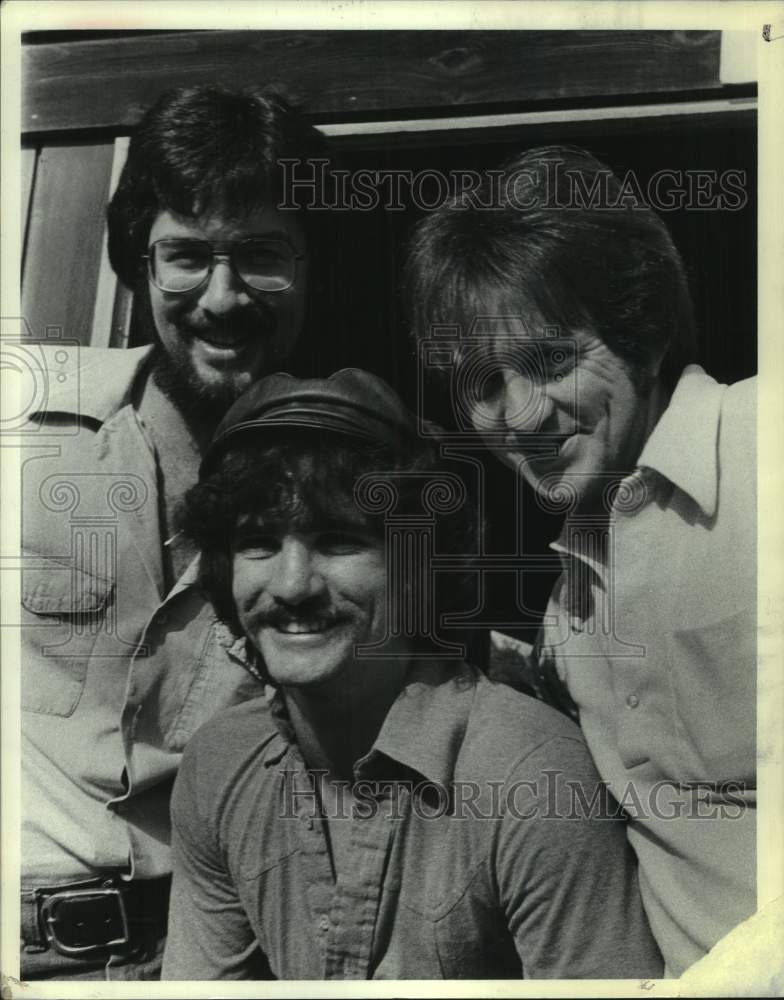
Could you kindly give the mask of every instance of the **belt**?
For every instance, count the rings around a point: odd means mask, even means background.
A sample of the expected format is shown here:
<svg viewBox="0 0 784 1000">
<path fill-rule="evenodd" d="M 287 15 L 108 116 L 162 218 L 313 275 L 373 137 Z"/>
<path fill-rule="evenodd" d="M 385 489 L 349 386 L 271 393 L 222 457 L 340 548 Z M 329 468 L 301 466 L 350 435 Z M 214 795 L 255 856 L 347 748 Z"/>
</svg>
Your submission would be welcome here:
<svg viewBox="0 0 784 1000">
<path fill-rule="evenodd" d="M 50 887 L 41 887 L 22 892 L 21 926 L 24 949 L 28 951 L 44 951 L 50 948 L 62 955 L 77 958 L 104 953 L 128 954 L 147 947 L 151 939 L 163 937 L 166 932 L 171 877 L 125 881 L 118 874 Z"/>
</svg>

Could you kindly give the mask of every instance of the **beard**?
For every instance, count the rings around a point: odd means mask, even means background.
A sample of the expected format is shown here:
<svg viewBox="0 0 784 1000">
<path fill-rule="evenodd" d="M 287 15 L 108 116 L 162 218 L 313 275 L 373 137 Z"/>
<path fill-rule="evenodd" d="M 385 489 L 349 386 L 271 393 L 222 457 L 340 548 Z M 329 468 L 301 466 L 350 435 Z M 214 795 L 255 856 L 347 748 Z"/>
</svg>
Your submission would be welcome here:
<svg viewBox="0 0 784 1000">
<path fill-rule="evenodd" d="M 189 355 L 184 352 L 182 357 L 170 355 L 156 337 L 151 362 L 151 376 L 160 390 L 174 405 L 189 425 L 202 428 L 215 426 L 248 386 L 240 383 L 238 377 L 230 377 L 210 383 L 200 377 Z"/>
<path fill-rule="evenodd" d="M 149 372 L 155 384 L 177 409 L 189 426 L 200 431 L 212 431 L 231 406 L 254 381 L 266 374 L 269 364 L 265 365 L 265 370 L 250 378 L 247 370 L 233 370 L 227 367 L 222 378 L 207 380 L 200 374 L 184 340 L 179 349 L 171 352 L 165 348 L 159 336 L 153 317 L 148 291 L 145 285 L 140 296 L 140 322 L 145 340 L 153 344 Z M 253 328 L 247 331 L 248 335 L 264 337 L 272 352 L 277 324 L 273 315 L 261 317 L 257 314 L 252 320 Z"/>
</svg>

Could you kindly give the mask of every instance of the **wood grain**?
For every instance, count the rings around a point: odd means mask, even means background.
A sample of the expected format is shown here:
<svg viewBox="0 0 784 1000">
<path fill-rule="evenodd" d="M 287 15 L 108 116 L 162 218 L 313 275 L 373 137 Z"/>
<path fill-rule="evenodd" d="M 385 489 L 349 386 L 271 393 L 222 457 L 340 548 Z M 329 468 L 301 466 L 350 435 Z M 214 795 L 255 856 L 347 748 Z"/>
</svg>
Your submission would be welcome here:
<svg viewBox="0 0 784 1000">
<path fill-rule="evenodd" d="M 107 199 L 113 151 L 112 143 L 94 145 L 57 145 L 44 147 L 39 154 L 29 223 L 26 262 L 22 291 L 23 313 L 35 338 L 44 339 L 47 326 L 61 327 L 65 338 L 74 338 L 85 344 L 89 343 L 100 258 L 104 211 Z"/>
<path fill-rule="evenodd" d="M 20 161 L 21 194 L 20 213 L 20 224 L 22 236 L 22 274 L 24 274 L 25 258 L 27 242 L 28 227 L 37 158 L 37 149 L 28 147 L 21 150 Z"/>
<path fill-rule="evenodd" d="M 23 132 L 28 133 L 103 127 L 121 133 L 135 124 L 145 109 L 166 86 L 221 82 L 231 87 L 274 84 L 282 87 L 318 121 L 354 119 L 367 115 L 475 110 L 479 107 L 522 108 L 546 101 L 584 101 L 602 97 L 715 90 L 719 88 L 720 32 L 716 31 L 637 31 L 221 31 L 160 33 L 23 46 Z"/>
</svg>

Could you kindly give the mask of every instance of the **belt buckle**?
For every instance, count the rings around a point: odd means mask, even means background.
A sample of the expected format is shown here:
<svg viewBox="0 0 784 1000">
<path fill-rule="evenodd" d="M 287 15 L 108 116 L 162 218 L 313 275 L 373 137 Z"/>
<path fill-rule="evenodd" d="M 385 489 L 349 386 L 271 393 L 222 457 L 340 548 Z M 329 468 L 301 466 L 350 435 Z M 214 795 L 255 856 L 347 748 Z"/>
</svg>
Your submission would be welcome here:
<svg viewBox="0 0 784 1000">
<path fill-rule="evenodd" d="M 41 921 L 45 937 L 50 947 L 64 956 L 82 956 L 98 951 L 129 947 L 131 943 L 127 913 L 121 891 L 116 887 L 98 888 L 56 892 L 43 898 L 40 904 Z"/>
</svg>

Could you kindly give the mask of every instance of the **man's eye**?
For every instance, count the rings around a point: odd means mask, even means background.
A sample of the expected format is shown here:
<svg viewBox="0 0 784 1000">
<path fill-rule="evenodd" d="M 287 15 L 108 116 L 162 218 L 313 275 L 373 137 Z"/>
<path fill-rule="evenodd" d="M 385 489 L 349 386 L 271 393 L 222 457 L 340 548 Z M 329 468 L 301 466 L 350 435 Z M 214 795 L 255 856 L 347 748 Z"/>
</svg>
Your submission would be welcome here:
<svg viewBox="0 0 784 1000">
<path fill-rule="evenodd" d="M 235 545 L 235 552 L 245 558 L 268 558 L 276 554 L 280 549 L 280 542 L 275 538 L 271 536 L 259 535 L 250 535 L 245 537 L 241 537 Z"/>
<path fill-rule="evenodd" d="M 573 350 L 559 349 L 555 349 L 547 359 L 546 374 L 547 381 L 560 382 L 572 372 L 575 366 L 575 356 Z"/>
<path fill-rule="evenodd" d="M 491 400 L 497 396 L 502 390 L 504 386 L 504 378 L 503 374 L 499 369 L 488 373 L 486 377 L 481 380 L 477 387 L 477 402 L 486 402 Z"/>
<path fill-rule="evenodd" d="M 360 533 L 344 532 L 328 532 L 319 536 L 316 541 L 316 548 L 325 555 L 348 555 L 365 551 L 372 545 L 370 539 Z"/>
<path fill-rule="evenodd" d="M 205 257 L 201 256 L 182 254 L 174 257 L 170 262 L 182 269 L 191 269 L 198 270 L 204 267 L 206 262 Z"/>
<path fill-rule="evenodd" d="M 209 253 L 202 248 L 186 244 L 181 246 L 171 246 L 163 248 L 161 252 L 161 263 L 172 265 L 182 268 L 190 268 L 197 269 L 202 267 L 209 261 Z"/>
<path fill-rule="evenodd" d="M 281 251 L 278 248 L 262 245 L 244 248 L 242 255 L 242 259 L 249 264 L 257 264 L 278 263 L 286 259 Z"/>
</svg>

